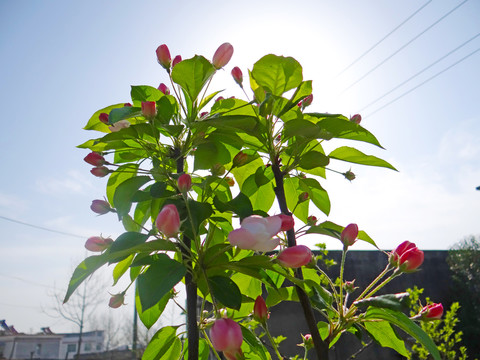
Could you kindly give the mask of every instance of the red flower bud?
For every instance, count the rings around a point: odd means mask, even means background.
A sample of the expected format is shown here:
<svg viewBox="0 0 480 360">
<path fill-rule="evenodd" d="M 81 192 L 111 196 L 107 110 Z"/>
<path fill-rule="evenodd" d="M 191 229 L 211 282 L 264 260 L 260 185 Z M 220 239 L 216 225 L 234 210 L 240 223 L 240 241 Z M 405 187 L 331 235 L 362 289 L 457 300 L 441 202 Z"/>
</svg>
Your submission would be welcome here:
<svg viewBox="0 0 480 360">
<path fill-rule="evenodd" d="M 114 308 L 118 308 L 123 305 L 124 305 L 125 294 L 124 293 L 120 293 L 118 294 L 112 295 L 109 301 L 109 307 Z"/>
<path fill-rule="evenodd" d="M 312 226 L 316 225 L 317 219 L 316 217 L 312 215 L 307 218 L 307 224 L 311 226 Z"/>
<path fill-rule="evenodd" d="M 158 90 L 160 90 L 163 94 L 168 95 L 170 94 L 170 91 L 168 87 L 163 83 L 162 83 L 158 86 Z"/>
<path fill-rule="evenodd" d="M 217 49 L 213 57 L 212 62 L 213 66 L 217 69 L 219 69 L 225 66 L 230 60 L 233 54 L 234 49 L 232 45 L 228 43 L 224 43 Z"/>
<path fill-rule="evenodd" d="M 85 248 L 90 251 L 95 252 L 100 252 L 106 250 L 110 245 L 114 241 L 110 238 L 104 238 L 101 236 L 94 236 L 89 238 L 88 238 L 85 244 Z"/>
<path fill-rule="evenodd" d="M 277 260 L 282 266 L 293 268 L 297 268 L 305 265 L 311 262 L 313 255 L 311 251 L 307 246 L 303 245 L 295 245 L 297 246 L 290 247 L 285 249 L 278 255 Z"/>
<path fill-rule="evenodd" d="M 95 167 L 90 170 L 91 174 L 92 174 L 97 177 L 103 177 L 107 176 L 110 172 L 110 171 L 107 167 L 103 166 L 99 166 Z"/>
<path fill-rule="evenodd" d="M 360 123 L 362 119 L 361 115 L 360 114 L 357 114 L 353 115 L 350 119 L 350 121 L 356 123 L 356 124 L 360 124 Z"/>
<path fill-rule="evenodd" d="M 132 104 L 130 103 L 124 103 L 124 107 L 132 107 Z"/>
<path fill-rule="evenodd" d="M 107 201 L 103 200 L 93 200 L 91 205 L 90 207 L 92 211 L 100 215 L 102 215 L 112 211 L 112 209 L 110 205 Z"/>
<path fill-rule="evenodd" d="M 443 314 L 444 308 L 443 310 L 443 305 L 440 303 L 433 303 L 422 308 L 422 309 L 419 314 L 420 318 L 423 320 L 437 320 L 441 318 Z"/>
<path fill-rule="evenodd" d="M 188 174 L 182 174 L 178 179 L 178 188 L 180 191 L 180 192 L 184 193 L 188 192 L 191 188 L 192 184 L 192 180 L 190 175 Z"/>
<path fill-rule="evenodd" d="M 282 221 L 281 226 L 281 231 L 287 231 L 293 228 L 294 226 L 294 220 L 292 216 L 291 215 L 279 214 L 281 215 L 277 215 L 281 220 Z"/>
<path fill-rule="evenodd" d="M 241 151 L 240 152 L 236 154 L 232 161 L 233 167 L 238 167 L 242 166 L 246 164 L 248 160 L 248 155 Z"/>
<path fill-rule="evenodd" d="M 216 102 L 223 100 L 224 100 L 224 97 L 220 96 L 216 98 L 215 101 Z"/>
<path fill-rule="evenodd" d="M 182 61 L 182 57 L 179 55 L 175 56 L 175 57 L 172 62 L 172 68 L 180 62 Z"/>
<path fill-rule="evenodd" d="M 348 180 L 351 181 L 355 179 L 356 177 L 354 173 L 352 171 L 348 170 L 347 172 L 343 173 L 344 177 Z"/>
<path fill-rule="evenodd" d="M 235 82 L 241 87 L 243 87 L 242 82 L 243 84 L 243 74 L 240 68 L 238 67 L 234 67 L 231 72 L 231 74 Z"/>
<path fill-rule="evenodd" d="M 141 103 L 141 108 L 143 116 L 147 118 L 151 118 L 155 117 L 157 111 L 156 110 L 156 103 L 153 101 L 145 101 Z"/>
<path fill-rule="evenodd" d="M 155 223 L 158 230 L 162 233 L 168 238 L 175 236 L 179 232 L 180 226 L 180 219 L 178 211 L 175 205 L 169 204 L 170 205 L 165 205 L 158 215 Z"/>
<path fill-rule="evenodd" d="M 159 46 L 156 50 L 157 59 L 159 64 L 166 69 L 169 70 L 171 62 L 171 58 L 169 50 L 167 46 L 167 45 L 164 44 Z"/>
<path fill-rule="evenodd" d="M 405 272 L 413 272 L 423 263 L 424 259 L 424 255 L 423 251 L 419 250 L 414 243 L 408 242 L 410 241 L 405 241 L 398 246 L 390 255 L 390 264 L 399 268 L 400 271 Z"/>
<path fill-rule="evenodd" d="M 301 193 L 298 197 L 298 202 L 301 203 L 308 200 L 309 199 L 309 195 L 308 192 L 305 192 Z"/>
<path fill-rule="evenodd" d="M 94 152 L 90 152 L 84 159 L 84 161 L 91 165 L 95 166 L 97 167 L 102 165 L 107 164 L 103 156 L 98 153 Z"/>
<path fill-rule="evenodd" d="M 259 295 L 256 299 L 254 304 L 253 313 L 254 318 L 261 323 L 265 323 L 269 317 L 269 314 L 268 309 L 264 300 L 262 296 Z"/>
<path fill-rule="evenodd" d="M 341 234 L 341 240 L 343 244 L 347 247 L 353 245 L 356 241 L 356 239 L 358 235 L 358 228 L 357 224 L 348 224 L 343 230 Z"/>
<path fill-rule="evenodd" d="M 309 95 L 303 99 L 302 103 L 302 107 L 304 108 L 312 104 L 313 100 L 313 94 L 311 94 Z"/>
<path fill-rule="evenodd" d="M 209 113 L 207 112 L 203 112 L 199 114 L 199 118 L 206 118 L 204 117 L 208 116 Z"/>
<path fill-rule="evenodd" d="M 210 338 L 214 348 L 218 351 L 228 352 L 230 354 L 240 350 L 243 341 L 243 337 L 240 325 L 231 319 L 227 318 L 220 318 L 222 319 L 217 319 L 210 330 Z"/>
<path fill-rule="evenodd" d="M 99 116 L 99 121 L 105 124 L 108 124 L 109 120 L 109 115 L 106 113 L 100 113 Z"/>
<path fill-rule="evenodd" d="M 225 180 L 226 180 L 227 184 L 229 187 L 233 187 L 235 184 L 235 183 L 234 179 L 230 177 L 226 177 Z"/>
</svg>

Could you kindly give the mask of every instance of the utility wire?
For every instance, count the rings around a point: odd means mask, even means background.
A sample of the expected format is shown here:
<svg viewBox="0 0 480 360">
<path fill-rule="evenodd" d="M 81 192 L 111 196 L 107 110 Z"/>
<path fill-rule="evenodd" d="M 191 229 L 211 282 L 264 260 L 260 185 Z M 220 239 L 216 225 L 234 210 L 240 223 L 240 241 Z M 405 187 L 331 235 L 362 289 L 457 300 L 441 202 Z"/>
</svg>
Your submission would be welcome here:
<svg viewBox="0 0 480 360">
<path fill-rule="evenodd" d="M 7 274 L 0 273 L 0 276 L 16 280 L 20 281 L 34 285 L 50 289 L 55 289 L 54 287 L 43 284 L 29 280 L 20 277 L 9 275 L 5 275 Z"/>
<path fill-rule="evenodd" d="M 352 84 L 343 90 L 340 95 L 344 93 L 354 86 L 389 60 L 394 56 L 413 42 L 443 20 L 449 15 L 466 3 L 469 0 L 465 0 L 455 7 L 436 21 L 425 29 L 394 52 L 378 64 L 371 69 L 361 77 Z"/>
<path fill-rule="evenodd" d="M 56 230 L 47 228 L 32 224 L 13 219 L 0 215 L 0 218 L 8 221 L 27 226 L 42 230 L 60 234 L 69 236 L 79 238 L 85 239 L 85 236 L 81 236 L 79 235 L 61 231 Z"/>
<path fill-rule="evenodd" d="M 397 89 L 413 79 L 421 74 L 447 57 L 475 39 L 480 36 L 480 32 L 454 49 L 452 50 L 423 69 L 410 77 L 406 80 L 396 86 L 389 91 L 384 94 L 371 102 L 361 109 L 360 108 L 360 112 L 364 110 L 377 102 Z"/>
<path fill-rule="evenodd" d="M 377 109 L 373 112 L 367 115 L 366 117 L 372 116 L 372 115 L 386 107 L 395 102 L 406 95 L 417 89 L 428 82 L 450 69 L 471 56 L 480 51 L 480 48 L 477 48 L 477 49 L 451 65 L 437 73 L 411 89 L 407 91 L 391 101 L 381 107 Z"/>
<path fill-rule="evenodd" d="M 391 31 L 380 40 L 371 47 L 356 59 L 349 65 L 340 72 L 336 77 L 338 77 L 355 64 L 370 52 L 381 43 L 407 22 L 411 19 L 424 8 L 433 0 L 429 0 L 406 19 L 400 24 Z"/>
</svg>

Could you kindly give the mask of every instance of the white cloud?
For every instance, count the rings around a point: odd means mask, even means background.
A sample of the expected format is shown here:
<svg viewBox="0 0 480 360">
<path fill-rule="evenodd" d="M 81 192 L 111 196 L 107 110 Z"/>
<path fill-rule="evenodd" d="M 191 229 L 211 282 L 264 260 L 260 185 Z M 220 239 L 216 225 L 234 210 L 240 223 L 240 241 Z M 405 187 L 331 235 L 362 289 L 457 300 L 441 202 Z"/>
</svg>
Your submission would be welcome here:
<svg viewBox="0 0 480 360">
<path fill-rule="evenodd" d="M 95 187 L 89 174 L 85 174 L 77 170 L 71 170 L 66 173 L 66 176 L 58 177 L 46 177 L 36 180 L 36 187 L 40 192 L 45 193 L 50 195 L 70 193 L 85 194 L 90 190 L 95 189 Z"/>
</svg>

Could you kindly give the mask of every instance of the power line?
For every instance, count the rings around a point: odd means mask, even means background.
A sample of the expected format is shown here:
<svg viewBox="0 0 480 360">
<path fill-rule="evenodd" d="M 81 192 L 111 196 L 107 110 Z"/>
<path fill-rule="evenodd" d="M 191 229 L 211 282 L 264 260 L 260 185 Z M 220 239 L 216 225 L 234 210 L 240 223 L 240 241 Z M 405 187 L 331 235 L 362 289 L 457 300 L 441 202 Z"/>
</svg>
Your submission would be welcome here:
<svg viewBox="0 0 480 360">
<path fill-rule="evenodd" d="M 447 57 L 475 39 L 480 36 L 480 32 L 454 49 L 452 50 L 423 69 L 410 77 L 406 80 L 396 86 L 381 96 L 371 102 L 361 109 L 360 112 L 374 104 L 397 89 L 413 79 L 421 74 Z"/>
<path fill-rule="evenodd" d="M 377 109 L 373 112 L 365 116 L 367 117 L 371 116 L 389 105 L 395 102 L 406 95 L 417 89 L 421 86 L 432 80 L 443 73 L 465 60 L 476 53 L 480 51 L 480 48 L 477 48 L 477 49 L 456 62 L 427 79 L 421 83 L 404 93 L 399 96 L 381 107 Z"/>
<path fill-rule="evenodd" d="M 38 286 L 50 289 L 55 289 L 54 287 L 43 284 L 26 279 L 20 277 L 9 275 L 5 275 L 7 274 L 0 273 L 0 277 L 1 276 L 12 279 L 35 285 Z"/>
<path fill-rule="evenodd" d="M 371 69 L 356 81 L 341 92 L 340 95 L 344 93 L 358 83 L 385 63 L 390 59 L 417 39 L 443 20 L 452 13 L 468 1 L 469 0 L 465 0 L 455 7 L 436 21 L 425 29 L 394 52 L 378 64 Z"/>
<path fill-rule="evenodd" d="M 391 31 L 380 40 L 371 47 L 356 59 L 349 65 L 340 72 L 337 76 L 338 77 L 355 64 L 366 55 L 370 52 L 381 43 L 412 18 L 430 3 L 433 0 L 429 0 L 406 19 L 400 24 Z"/>
<path fill-rule="evenodd" d="M 85 239 L 85 236 L 81 236 L 79 235 L 61 231 L 56 230 L 36 225 L 28 223 L 13 219 L 0 215 L 0 218 L 8 221 L 27 226 L 42 230 L 60 234 L 74 237 L 79 238 Z"/>
</svg>

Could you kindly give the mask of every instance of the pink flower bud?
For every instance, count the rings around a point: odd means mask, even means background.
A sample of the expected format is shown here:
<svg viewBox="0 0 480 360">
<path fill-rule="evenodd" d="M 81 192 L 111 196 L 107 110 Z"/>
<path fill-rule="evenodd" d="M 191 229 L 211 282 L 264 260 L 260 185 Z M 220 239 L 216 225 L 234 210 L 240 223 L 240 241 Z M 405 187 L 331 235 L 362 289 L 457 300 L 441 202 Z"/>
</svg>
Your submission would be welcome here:
<svg viewBox="0 0 480 360">
<path fill-rule="evenodd" d="M 91 165 L 95 166 L 97 167 L 102 165 L 107 164 L 103 156 L 96 152 L 90 152 L 84 159 L 84 161 Z"/>
<path fill-rule="evenodd" d="M 295 245 L 297 246 L 290 247 L 285 249 L 278 255 L 277 260 L 282 266 L 293 268 L 297 268 L 305 265 L 311 262 L 313 255 L 311 251 L 307 246 L 303 245 Z"/>
<path fill-rule="evenodd" d="M 162 44 L 156 50 L 157 59 L 159 64 L 166 69 L 169 70 L 171 62 L 171 58 L 169 50 L 167 46 L 168 45 Z"/>
<path fill-rule="evenodd" d="M 353 281 L 346 281 L 345 284 L 345 291 L 348 293 L 352 293 L 359 287 L 355 287 L 354 282 L 356 280 L 351 280 Z"/>
<path fill-rule="evenodd" d="M 420 318 L 423 320 L 437 320 L 441 318 L 443 314 L 444 308 L 443 310 L 443 305 L 440 303 L 433 303 L 422 308 L 422 309 L 419 314 Z"/>
<path fill-rule="evenodd" d="M 222 319 L 217 319 L 210 330 L 210 339 L 212 343 L 214 348 L 218 351 L 228 352 L 231 355 L 240 349 L 243 341 L 243 337 L 240 325 L 231 319 L 227 318 L 220 318 Z"/>
<path fill-rule="evenodd" d="M 107 167 L 103 166 L 99 166 L 95 167 L 90 170 L 91 174 L 92 174 L 97 177 L 103 177 L 107 176 L 110 172 L 110 171 Z"/>
<path fill-rule="evenodd" d="M 212 62 L 213 66 L 217 69 L 219 69 L 225 66 L 230 60 L 233 54 L 234 49 L 232 45 L 228 43 L 224 43 L 217 49 L 213 57 Z"/>
<path fill-rule="evenodd" d="M 130 103 L 124 103 L 124 107 L 132 107 L 132 104 Z"/>
<path fill-rule="evenodd" d="M 256 299 L 254 304 L 253 313 L 254 318 L 261 323 L 265 323 L 269 317 L 269 314 L 268 309 L 264 300 L 262 296 L 259 295 Z"/>
<path fill-rule="evenodd" d="M 109 307 L 114 308 L 118 308 L 123 305 L 124 305 L 125 295 L 124 293 L 120 293 L 118 294 L 112 295 L 109 301 Z"/>
<path fill-rule="evenodd" d="M 348 224 L 343 230 L 341 234 L 341 240 L 343 244 L 347 247 L 353 245 L 356 241 L 356 239 L 358 235 L 358 228 L 357 224 Z"/>
<path fill-rule="evenodd" d="M 90 251 L 95 252 L 100 252 L 106 250 L 110 245 L 114 241 L 110 238 L 104 238 L 101 236 L 94 236 L 89 238 L 88 238 L 85 244 L 85 248 Z"/>
<path fill-rule="evenodd" d="M 240 68 L 238 67 L 234 67 L 231 72 L 231 74 L 235 82 L 241 87 L 243 87 L 242 82 L 243 84 L 243 74 Z"/>
<path fill-rule="evenodd" d="M 158 215 L 155 222 L 158 230 L 162 233 L 168 238 L 173 237 L 179 232 L 180 226 L 180 219 L 178 211 L 175 205 L 169 204 L 170 205 L 165 205 Z"/>
<path fill-rule="evenodd" d="M 108 124 L 109 120 L 109 115 L 106 113 L 100 113 L 99 117 L 99 121 L 105 124 Z"/>
<path fill-rule="evenodd" d="M 356 124 L 360 124 L 360 123 L 362 119 L 361 115 L 360 114 L 357 114 L 353 115 L 350 119 L 350 121 L 356 123 Z"/>
<path fill-rule="evenodd" d="M 222 96 L 220 96 L 216 98 L 215 101 L 216 102 L 223 100 L 224 100 L 224 97 Z"/>
<path fill-rule="evenodd" d="M 293 228 L 295 224 L 294 221 L 293 217 L 291 215 L 279 214 L 281 215 L 276 215 L 281 219 L 282 223 L 281 226 L 281 231 L 287 231 Z"/>
<path fill-rule="evenodd" d="M 172 62 L 172 68 L 180 62 L 182 61 L 182 57 L 180 55 L 176 55 L 178 56 L 175 56 Z"/>
<path fill-rule="evenodd" d="M 170 91 L 168 87 L 163 83 L 162 83 L 158 86 L 158 90 L 160 90 L 163 94 L 168 95 L 170 94 Z"/>
<path fill-rule="evenodd" d="M 191 188 L 192 184 L 192 180 L 190 175 L 188 174 L 182 174 L 178 179 L 178 183 L 177 185 L 180 192 L 184 193 L 188 192 Z"/>
<path fill-rule="evenodd" d="M 141 103 L 141 108 L 143 116 L 147 118 L 154 118 L 157 112 L 156 107 L 156 103 L 153 101 L 145 101 Z"/>
<path fill-rule="evenodd" d="M 90 207 L 92 211 L 100 215 L 102 215 L 112 211 L 112 209 L 110 205 L 107 201 L 103 200 L 93 200 L 91 205 Z"/>
<path fill-rule="evenodd" d="M 307 218 L 307 223 L 309 226 L 313 226 L 316 225 L 317 219 L 316 217 L 312 215 Z"/>
<path fill-rule="evenodd" d="M 233 167 L 238 167 L 242 166 L 246 164 L 248 160 L 248 155 L 241 151 L 240 152 L 236 154 L 232 161 Z"/>
<path fill-rule="evenodd" d="M 390 255 L 390 259 L 389 260 L 391 265 L 398 267 L 401 272 L 413 272 L 423 263 L 424 259 L 424 255 L 423 251 L 419 250 L 414 243 L 408 242 L 410 241 L 405 241 L 398 246 Z"/>
<path fill-rule="evenodd" d="M 228 234 L 228 239 L 232 246 L 236 246 L 242 249 L 246 249 L 260 251 L 264 252 L 273 250 L 279 245 L 280 241 L 278 238 L 272 238 L 280 232 L 282 223 L 281 219 L 277 216 L 273 216 L 264 218 L 257 215 L 253 215 L 244 219 L 241 223 L 241 228 L 234 230 Z"/>
<path fill-rule="evenodd" d="M 203 118 L 207 117 L 209 113 L 207 112 L 203 112 L 199 114 L 199 118 Z"/>
<path fill-rule="evenodd" d="M 226 177 L 225 180 L 227 184 L 229 187 L 233 187 L 235 184 L 235 182 L 233 178 L 231 177 Z"/>
</svg>

